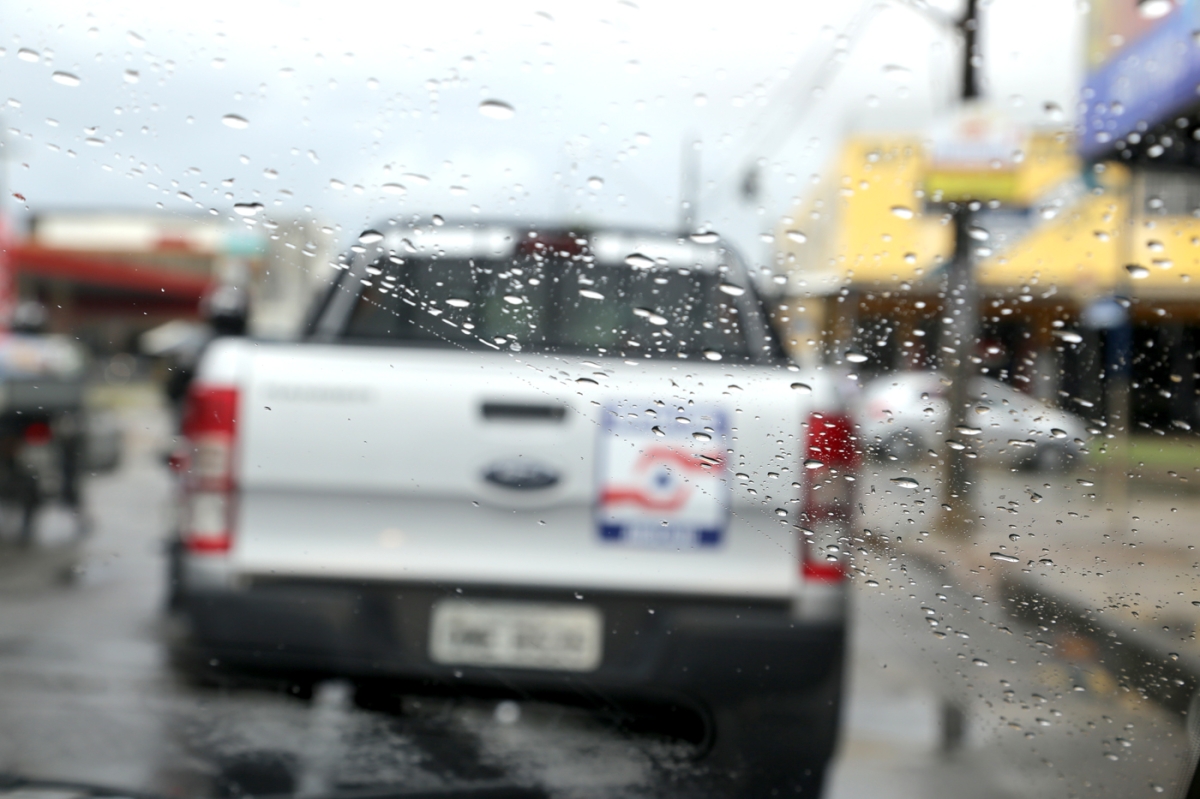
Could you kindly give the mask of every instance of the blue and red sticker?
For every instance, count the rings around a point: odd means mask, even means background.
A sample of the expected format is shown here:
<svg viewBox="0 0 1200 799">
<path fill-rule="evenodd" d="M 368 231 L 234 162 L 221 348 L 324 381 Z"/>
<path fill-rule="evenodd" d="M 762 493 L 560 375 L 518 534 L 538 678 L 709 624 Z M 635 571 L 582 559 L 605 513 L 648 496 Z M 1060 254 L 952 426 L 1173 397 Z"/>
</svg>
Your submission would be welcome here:
<svg viewBox="0 0 1200 799">
<path fill-rule="evenodd" d="M 725 537 L 730 517 L 730 487 L 727 470 L 729 429 L 726 414 L 718 409 L 689 408 L 686 420 L 668 419 L 646 414 L 629 414 L 613 408 L 604 408 L 597 453 L 595 516 L 600 539 L 605 542 L 655 549 L 699 549 L 719 546 Z"/>
</svg>

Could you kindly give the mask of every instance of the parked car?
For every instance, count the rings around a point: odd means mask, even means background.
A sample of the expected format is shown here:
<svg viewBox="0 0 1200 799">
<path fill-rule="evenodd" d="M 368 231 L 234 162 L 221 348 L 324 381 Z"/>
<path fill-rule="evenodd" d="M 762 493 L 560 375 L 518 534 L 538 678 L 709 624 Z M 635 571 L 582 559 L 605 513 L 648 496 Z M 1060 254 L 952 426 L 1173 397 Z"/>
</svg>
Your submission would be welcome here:
<svg viewBox="0 0 1200 799">
<path fill-rule="evenodd" d="M 696 720 L 693 740 L 752 796 L 772 787 L 818 788 L 836 739 L 845 642 L 845 584 L 836 544 L 849 533 L 855 456 L 852 427 L 828 372 L 802 373 L 784 357 L 741 260 L 714 236 L 528 229 L 486 224 L 391 226 L 367 232 L 339 265 L 341 273 L 301 344 L 219 339 L 203 354 L 187 402 L 174 597 L 200 662 L 256 668 L 289 668 L 451 687 L 456 691 L 516 692 L 618 707 L 660 707 Z"/>
<path fill-rule="evenodd" d="M 1084 421 L 1073 414 L 1051 406 L 998 380 L 978 376 L 972 380 L 968 425 L 953 434 L 956 440 L 983 461 L 1012 467 L 1065 468 L 1083 456 L 1088 435 Z M 865 446 L 880 457 L 908 462 L 940 450 L 948 421 L 947 380 L 937 372 L 907 372 L 881 376 L 865 386 L 858 403 L 857 417 Z"/>
</svg>

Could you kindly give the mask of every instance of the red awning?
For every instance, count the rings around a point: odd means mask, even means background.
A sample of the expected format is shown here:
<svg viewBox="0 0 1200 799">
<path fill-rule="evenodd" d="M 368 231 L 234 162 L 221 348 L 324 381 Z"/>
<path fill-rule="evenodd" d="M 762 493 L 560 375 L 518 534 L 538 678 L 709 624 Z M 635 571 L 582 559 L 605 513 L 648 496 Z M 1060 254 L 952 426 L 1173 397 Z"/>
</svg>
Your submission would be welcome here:
<svg viewBox="0 0 1200 799">
<path fill-rule="evenodd" d="M 143 264 L 130 263 L 117 257 L 60 250 L 24 244 L 12 247 L 9 252 L 10 262 L 15 273 L 20 274 L 69 281 L 92 286 L 106 287 L 157 295 L 176 300 L 199 301 L 209 289 L 211 282 L 207 276 L 192 275 Z"/>
</svg>

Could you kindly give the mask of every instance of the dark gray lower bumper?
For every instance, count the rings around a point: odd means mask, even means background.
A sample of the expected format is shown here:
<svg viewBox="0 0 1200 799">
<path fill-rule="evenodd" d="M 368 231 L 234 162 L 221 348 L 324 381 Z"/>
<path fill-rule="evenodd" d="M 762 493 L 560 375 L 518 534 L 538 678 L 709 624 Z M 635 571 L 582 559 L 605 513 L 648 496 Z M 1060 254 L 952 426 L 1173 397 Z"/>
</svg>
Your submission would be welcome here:
<svg viewBox="0 0 1200 799">
<path fill-rule="evenodd" d="M 706 705 L 733 704 L 756 698 L 805 695 L 824 685 L 839 687 L 845 632 L 841 623 L 819 624 L 792 619 L 789 603 L 586 592 L 580 600 L 573 591 L 411 584 L 354 584 L 317 581 L 291 582 L 271 581 L 236 590 L 185 592 L 180 607 L 189 622 L 192 643 L 207 657 L 219 658 L 223 665 L 270 669 L 293 669 L 355 677 L 388 677 L 438 684 L 528 692 L 601 694 Z M 605 633 L 603 661 L 597 670 L 585 673 L 442 665 L 428 657 L 429 622 L 432 603 L 446 597 L 588 603 L 603 612 Z"/>
</svg>

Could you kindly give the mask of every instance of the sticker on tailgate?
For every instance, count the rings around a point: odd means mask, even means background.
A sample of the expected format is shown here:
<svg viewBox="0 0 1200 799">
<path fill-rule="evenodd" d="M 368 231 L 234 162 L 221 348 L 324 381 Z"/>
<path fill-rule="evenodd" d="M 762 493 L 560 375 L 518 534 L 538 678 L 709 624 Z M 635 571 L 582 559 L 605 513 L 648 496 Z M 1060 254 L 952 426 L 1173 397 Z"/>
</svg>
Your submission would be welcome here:
<svg viewBox="0 0 1200 799">
<path fill-rule="evenodd" d="M 721 545 L 729 522 L 730 489 L 727 470 L 728 424 L 725 413 L 718 409 L 689 408 L 685 418 L 630 416 L 620 410 L 605 408 L 597 451 L 597 488 L 595 512 L 599 536 L 603 541 L 652 548 L 706 548 Z"/>
</svg>

